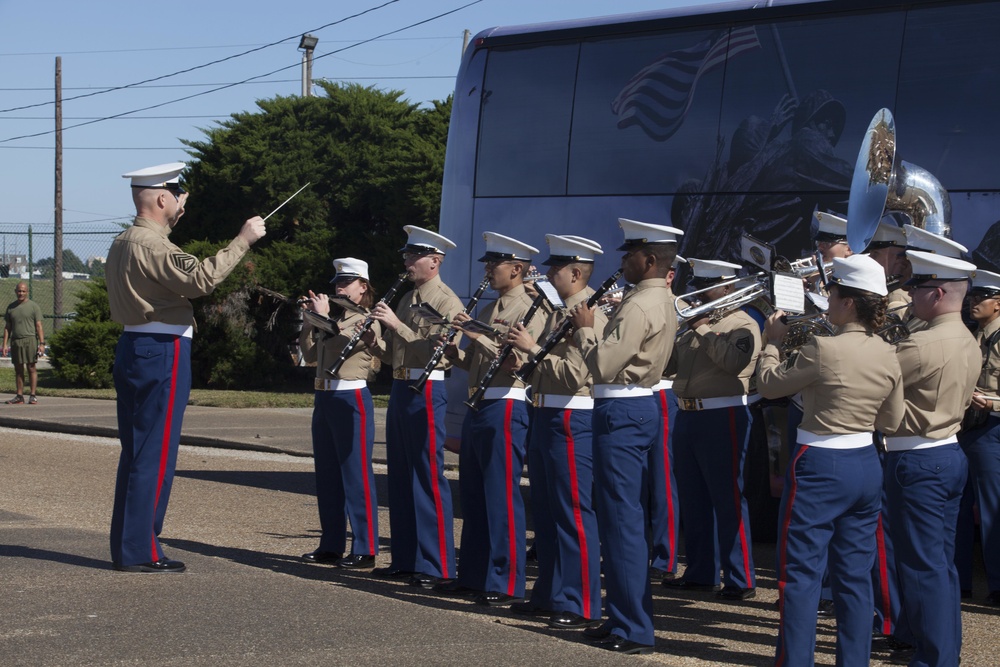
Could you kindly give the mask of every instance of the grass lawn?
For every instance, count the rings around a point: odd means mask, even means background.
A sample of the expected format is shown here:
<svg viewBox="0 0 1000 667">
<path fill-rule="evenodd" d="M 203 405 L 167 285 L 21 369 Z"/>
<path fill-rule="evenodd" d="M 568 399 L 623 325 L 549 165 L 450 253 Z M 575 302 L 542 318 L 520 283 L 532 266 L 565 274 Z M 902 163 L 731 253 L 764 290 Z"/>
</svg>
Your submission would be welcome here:
<svg viewBox="0 0 1000 667">
<path fill-rule="evenodd" d="M 198 389 L 192 389 L 189 405 L 195 405 L 213 407 L 243 408 L 309 408 L 313 406 L 313 391 L 304 387 L 303 390 L 253 391 Z M 38 369 L 38 395 L 79 398 L 115 400 L 115 389 L 90 389 L 74 387 L 55 377 L 51 369 Z M 15 394 L 15 374 L 13 368 L 0 366 L 0 393 Z M 387 405 L 388 395 L 373 395 L 374 406 L 383 407 Z"/>
</svg>

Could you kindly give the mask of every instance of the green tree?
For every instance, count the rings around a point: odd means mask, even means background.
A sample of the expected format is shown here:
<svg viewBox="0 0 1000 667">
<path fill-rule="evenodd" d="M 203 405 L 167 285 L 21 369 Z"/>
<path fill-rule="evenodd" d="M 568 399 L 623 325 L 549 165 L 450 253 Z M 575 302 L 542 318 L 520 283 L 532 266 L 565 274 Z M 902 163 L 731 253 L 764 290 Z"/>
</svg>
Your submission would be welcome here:
<svg viewBox="0 0 1000 667">
<path fill-rule="evenodd" d="M 88 282 L 77 303 L 77 316 L 70 323 L 54 333 L 50 338 L 51 361 L 55 375 L 72 383 L 90 387 L 105 388 L 113 385 L 112 369 L 116 342 L 123 328 L 111 320 L 106 284 L 102 278 Z"/>
<path fill-rule="evenodd" d="M 63 249 L 63 261 L 62 272 L 90 273 L 85 263 L 70 249 Z M 47 278 L 51 278 L 53 274 L 54 260 L 53 256 L 41 259 L 34 263 L 34 268 L 41 271 L 42 277 Z"/>
</svg>

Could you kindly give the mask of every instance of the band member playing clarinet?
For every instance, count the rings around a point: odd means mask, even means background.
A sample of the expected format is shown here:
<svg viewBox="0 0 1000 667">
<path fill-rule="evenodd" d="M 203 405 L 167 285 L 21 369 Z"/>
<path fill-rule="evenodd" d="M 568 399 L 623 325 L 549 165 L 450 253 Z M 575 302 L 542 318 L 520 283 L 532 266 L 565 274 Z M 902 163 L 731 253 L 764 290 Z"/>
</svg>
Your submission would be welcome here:
<svg viewBox="0 0 1000 667">
<path fill-rule="evenodd" d="M 386 428 L 389 506 L 392 564 L 374 571 L 375 576 L 407 579 L 415 586 L 429 587 L 442 580 L 452 578 L 455 572 L 452 505 L 450 487 L 444 475 L 444 452 L 446 399 L 444 375 L 451 362 L 445 359 L 430 375 L 420 394 L 410 391 L 409 384 L 421 377 L 436 345 L 436 335 L 441 328 L 420 319 L 410 306 L 425 302 L 449 320 L 464 309 L 457 295 L 441 281 L 439 273 L 446 251 L 456 247 L 452 241 L 436 233 L 407 224 L 408 242 L 401 250 L 407 273 L 415 288 L 401 298 L 395 312 L 385 303 L 377 303 L 371 314 L 385 329 L 383 360 L 391 360 L 394 380 L 389 399 Z M 370 333 L 365 341 L 371 344 L 376 340 Z"/>
<path fill-rule="evenodd" d="M 593 440 L 596 506 L 604 564 L 607 621 L 601 627 L 584 629 L 585 636 L 598 641 L 601 648 L 627 654 L 652 652 L 654 638 L 651 589 L 648 574 L 648 556 L 642 486 L 648 472 L 648 453 L 662 433 L 662 419 L 651 389 L 658 383 L 672 350 L 678 320 L 664 280 L 676 255 L 679 229 L 619 218 L 624 235 L 622 266 L 625 280 L 636 287 L 627 293 L 603 330 L 595 330 L 595 310 L 578 305 L 570 314 L 576 330 L 573 336 L 594 381 Z"/>
<path fill-rule="evenodd" d="M 779 517 L 778 572 L 780 622 L 775 665 L 805 665 L 814 663 L 817 609 L 821 594 L 823 563 L 828 561 L 837 625 L 837 665 L 869 664 L 873 599 L 870 571 L 875 560 L 882 487 L 882 469 L 873 441 L 874 428 L 895 430 L 903 416 L 903 379 L 892 347 L 875 333 L 884 325 L 888 291 L 882 266 L 866 255 L 833 259 L 828 315 L 830 323 L 839 328 L 836 336 L 816 337 L 782 362 L 779 350 L 788 328 L 779 310 L 768 319 L 765 330 L 768 342 L 760 357 L 758 389 L 765 398 L 776 398 L 802 391 L 804 414 L 786 476 Z"/>
<path fill-rule="evenodd" d="M 512 612 L 528 615 L 548 615 L 550 628 L 578 628 L 593 625 L 601 616 L 599 539 L 592 495 L 593 477 L 591 377 L 579 349 L 563 338 L 537 366 L 532 377 L 532 426 L 529 438 L 528 460 L 538 572 L 529 601 L 512 605 Z M 560 236 L 546 235 L 551 255 L 542 263 L 548 266 L 547 278 L 565 304 L 565 308 L 552 313 L 545 324 L 544 335 L 546 341 L 565 319 L 568 310 L 587 300 L 595 291 L 586 285 L 593 272 L 595 257 L 604 253 L 596 242 L 576 236 Z M 542 350 L 525 327 L 517 324 L 508 334 L 508 341 L 530 357 Z M 595 328 L 603 329 L 608 318 L 599 309 L 595 314 Z"/>
<path fill-rule="evenodd" d="M 524 383 L 514 378 L 508 369 L 501 369 L 475 408 L 467 411 L 462 432 L 460 466 L 460 490 L 463 518 L 460 559 L 457 581 L 435 586 L 436 591 L 446 594 L 473 594 L 478 603 L 490 606 L 508 605 L 525 597 L 525 514 L 519 486 L 524 460 L 528 421 Z M 478 261 L 485 262 L 491 285 L 500 297 L 480 313 L 478 320 L 504 333 L 527 315 L 533 303 L 524 290 L 523 279 L 535 248 L 514 239 L 491 232 L 485 232 L 487 253 Z M 470 394 L 477 390 L 501 346 L 487 334 L 465 332 L 472 342 L 468 348 L 459 350 L 453 343 L 445 352 L 459 366 L 469 371 Z M 541 318 L 525 324 L 533 335 L 539 334 Z M 455 316 L 454 323 L 461 326 L 472 318 L 463 312 Z"/>
<path fill-rule="evenodd" d="M 305 318 L 299 342 L 305 362 L 317 364 L 312 432 L 317 498 L 322 532 L 319 547 L 302 557 L 312 563 L 332 563 L 345 568 L 372 568 L 378 551 L 378 508 L 372 462 L 372 450 L 374 439 L 374 410 L 367 382 L 373 376 L 375 359 L 371 349 L 363 344 L 356 346 L 338 370 L 336 379 L 327 377 L 325 370 L 347 344 L 365 317 L 362 313 L 337 307 L 332 321 L 338 331 L 336 335 L 317 329 Z M 336 273 L 332 281 L 337 296 L 345 297 L 366 309 L 374 306 L 375 298 L 368 276 L 368 263 L 354 258 L 341 258 L 333 261 Z M 310 293 L 304 308 L 329 318 L 332 309 L 327 295 Z M 346 516 L 350 521 L 353 540 L 350 555 L 343 557 L 346 541 Z M 379 323 L 373 323 L 375 336 L 379 333 Z"/>
</svg>

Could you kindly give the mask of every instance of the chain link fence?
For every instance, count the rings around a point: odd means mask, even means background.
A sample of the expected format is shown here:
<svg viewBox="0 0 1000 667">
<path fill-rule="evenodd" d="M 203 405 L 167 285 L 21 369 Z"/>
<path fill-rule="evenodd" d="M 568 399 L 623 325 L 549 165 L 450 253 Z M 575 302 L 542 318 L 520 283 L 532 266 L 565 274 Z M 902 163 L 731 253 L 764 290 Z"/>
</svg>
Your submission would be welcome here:
<svg viewBox="0 0 1000 667">
<path fill-rule="evenodd" d="M 14 289 L 19 282 L 26 282 L 29 287 L 29 298 L 41 307 L 44 317 L 44 328 L 47 338 L 58 326 L 62 326 L 74 316 L 79 296 L 93 278 L 104 278 L 104 268 L 108 250 L 113 240 L 125 227 L 117 221 L 99 224 L 77 225 L 63 231 L 63 257 L 61 291 L 62 313 L 55 312 L 56 294 L 56 283 L 54 279 L 55 231 L 50 226 L 39 232 L 30 225 L 0 225 L 0 301 L 5 307 L 16 299 Z"/>
</svg>

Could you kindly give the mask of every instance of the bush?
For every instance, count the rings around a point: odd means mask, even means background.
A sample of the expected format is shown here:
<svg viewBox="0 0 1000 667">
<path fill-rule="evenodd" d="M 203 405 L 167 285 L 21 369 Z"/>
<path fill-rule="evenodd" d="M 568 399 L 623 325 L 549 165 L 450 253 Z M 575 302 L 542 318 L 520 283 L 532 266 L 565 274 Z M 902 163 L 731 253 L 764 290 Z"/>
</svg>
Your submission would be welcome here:
<svg viewBox="0 0 1000 667">
<path fill-rule="evenodd" d="M 51 353 L 51 362 L 56 376 L 76 385 L 94 388 L 108 388 L 113 386 L 112 368 L 114 363 L 115 347 L 123 326 L 111 321 L 82 321 L 78 320 L 55 333 L 50 339 Z"/>
</svg>

